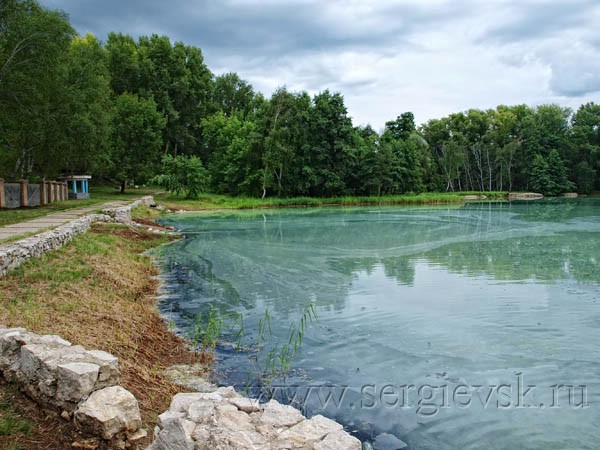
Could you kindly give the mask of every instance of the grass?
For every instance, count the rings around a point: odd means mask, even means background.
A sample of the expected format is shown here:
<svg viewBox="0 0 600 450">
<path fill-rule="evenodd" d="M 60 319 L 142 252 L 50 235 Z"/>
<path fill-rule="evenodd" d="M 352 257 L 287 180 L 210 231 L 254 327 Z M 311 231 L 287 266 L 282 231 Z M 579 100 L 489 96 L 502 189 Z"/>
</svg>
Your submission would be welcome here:
<svg viewBox="0 0 600 450">
<path fill-rule="evenodd" d="M 130 189 L 123 194 L 119 193 L 119 189 L 109 186 L 97 186 L 90 189 L 91 196 L 89 199 L 75 200 L 69 200 L 55 203 L 42 207 L 37 207 L 13 209 L 6 209 L 0 210 L 0 227 L 16 223 L 27 221 L 53 213 L 75 209 L 84 208 L 102 204 L 114 201 L 132 201 L 141 196 L 154 194 L 157 190 L 145 188 L 141 189 Z"/>
<path fill-rule="evenodd" d="M 163 193 L 155 196 L 157 202 L 173 210 L 202 210 L 270 208 L 293 207 L 347 206 L 372 205 L 387 205 L 402 204 L 411 205 L 464 203 L 463 195 L 483 194 L 491 198 L 504 198 L 507 194 L 503 192 L 484 193 L 464 192 L 459 193 L 430 193 L 395 195 L 378 197 L 360 196 L 350 196 L 327 198 L 299 197 L 291 198 L 268 198 L 264 199 L 245 197 L 235 197 L 212 194 L 203 194 L 197 199 L 186 199 L 182 196 L 178 196 L 174 194 Z"/>
<path fill-rule="evenodd" d="M 30 435 L 33 427 L 32 421 L 21 416 L 15 409 L 11 396 L 17 392 L 14 386 L 8 385 L 5 393 L 0 396 L 0 444 L 3 444 L 3 448 L 9 448 L 18 449 L 19 447 L 16 442 Z"/>
<path fill-rule="evenodd" d="M 90 232 L 77 237 L 69 245 L 38 259 L 32 259 L 0 280 L 0 324 L 12 327 L 24 327 L 39 334 L 57 334 L 73 343 L 109 352 L 118 357 L 121 373 L 121 384 L 138 398 L 145 428 L 152 431 L 158 414 L 166 410 L 173 395 L 181 390 L 163 375 L 164 369 L 175 364 L 190 363 L 191 354 L 182 340 L 170 332 L 158 312 L 153 296 L 157 283 L 153 277 L 158 272 L 150 258 L 141 252 L 166 242 L 169 238 L 116 225 L 95 225 Z M 30 446 L 26 448 L 64 448 L 59 445 L 53 447 Z"/>
</svg>

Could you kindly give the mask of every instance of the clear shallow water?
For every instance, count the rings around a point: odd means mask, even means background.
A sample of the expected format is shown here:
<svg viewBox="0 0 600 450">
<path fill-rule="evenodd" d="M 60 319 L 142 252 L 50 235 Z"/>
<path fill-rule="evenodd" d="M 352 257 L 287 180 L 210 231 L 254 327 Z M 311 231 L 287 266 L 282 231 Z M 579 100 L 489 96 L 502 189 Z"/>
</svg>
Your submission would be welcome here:
<svg viewBox="0 0 600 450">
<path fill-rule="evenodd" d="M 382 433 L 394 435 L 414 449 L 597 449 L 600 412 L 600 202 L 597 198 L 504 204 L 474 204 L 461 207 L 308 209 L 208 214 L 173 215 L 163 221 L 180 229 L 186 238 L 160 249 L 160 258 L 165 270 L 167 292 L 160 308 L 184 330 L 195 313 L 215 307 L 224 315 L 243 312 L 247 343 L 255 340 L 259 321 L 269 309 L 274 339 L 287 340 L 290 323 L 297 322 L 310 301 L 315 305 L 320 318 L 308 327 L 288 383 L 297 386 L 298 399 L 309 394 L 304 406 L 308 414 L 323 412 L 383 449 L 387 448 Z M 226 344 L 219 349 L 218 366 L 224 381 L 243 385 L 256 367 L 248 362 L 248 354 L 233 351 Z M 340 402 L 323 402 L 329 392 Z"/>
</svg>

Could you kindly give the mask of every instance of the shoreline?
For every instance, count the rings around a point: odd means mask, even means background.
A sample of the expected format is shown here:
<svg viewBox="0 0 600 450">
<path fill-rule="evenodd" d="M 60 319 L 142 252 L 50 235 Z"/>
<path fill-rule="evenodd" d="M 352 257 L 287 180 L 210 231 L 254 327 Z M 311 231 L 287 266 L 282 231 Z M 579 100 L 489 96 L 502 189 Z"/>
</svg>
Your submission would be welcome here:
<svg viewBox="0 0 600 450">
<path fill-rule="evenodd" d="M 329 432 L 337 438 L 336 447 L 340 450 L 362 449 L 363 442 L 369 443 L 361 433 L 350 433 L 350 427 L 333 419 L 326 418 L 317 413 L 310 418 L 304 415 L 300 409 L 293 405 L 285 403 L 281 403 L 273 398 L 264 403 L 260 403 L 260 396 L 256 398 L 237 391 L 235 387 L 225 383 L 221 383 L 212 365 L 208 367 L 208 378 L 194 373 L 195 366 L 185 366 L 174 367 L 170 377 L 171 381 L 185 388 L 188 387 L 201 394 L 208 394 L 204 397 L 198 397 L 203 400 L 211 399 L 210 394 L 224 390 L 236 393 L 239 398 L 253 405 L 249 410 L 241 409 L 241 411 L 249 413 L 265 412 L 272 408 L 278 414 L 290 414 L 289 408 L 293 408 L 298 419 L 297 423 L 291 425 L 297 425 L 303 422 L 307 423 L 314 419 L 318 421 L 324 420 L 330 428 Z M 165 245 L 170 245 L 178 241 L 175 240 L 149 250 L 148 253 L 159 274 L 153 278 L 158 282 L 156 289 L 156 304 L 160 315 L 169 331 L 176 336 L 183 339 L 189 347 L 193 345 L 185 335 L 185 329 L 174 330 L 167 324 L 172 323 L 172 318 L 166 316 L 160 306 L 161 296 L 170 295 L 175 291 L 168 286 L 169 273 L 165 271 L 160 263 L 160 257 L 152 254 Z M 175 382 L 177 377 L 181 377 L 184 381 L 179 383 Z M 297 435 L 295 439 L 302 439 Z M 222 397 L 227 398 L 229 394 Z M 190 372 L 186 373 L 189 367 Z M 283 422 L 280 426 L 284 426 Z"/>
</svg>

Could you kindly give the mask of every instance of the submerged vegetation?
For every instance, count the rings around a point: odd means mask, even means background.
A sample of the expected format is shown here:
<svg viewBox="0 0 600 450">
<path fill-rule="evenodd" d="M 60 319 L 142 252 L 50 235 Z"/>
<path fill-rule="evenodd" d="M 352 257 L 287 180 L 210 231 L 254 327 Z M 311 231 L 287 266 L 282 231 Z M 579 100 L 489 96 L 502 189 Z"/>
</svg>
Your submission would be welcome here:
<svg viewBox="0 0 600 450">
<path fill-rule="evenodd" d="M 55 177 L 61 173 L 85 172 L 116 182 L 124 191 L 132 181 L 140 185 L 153 178 L 166 188 L 193 198 L 202 191 L 255 198 L 337 198 L 349 196 L 379 196 L 442 191 L 540 191 L 551 196 L 573 189 L 584 194 L 600 188 L 600 106 L 589 102 L 575 111 L 557 105 L 525 106 L 501 106 L 487 110 L 472 109 L 416 125 L 412 112 L 400 112 L 380 130 L 353 124 L 340 93 L 325 90 L 311 97 L 307 92 L 292 92 L 280 87 L 267 99 L 235 73 L 216 75 L 209 70 L 199 48 L 158 35 L 134 37 L 123 33 L 111 33 L 104 44 L 92 35 L 78 36 L 64 13 L 43 8 L 34 0 L 3 0 L 0 7 L 0 175 L 4 179 Z"/>
</svg>

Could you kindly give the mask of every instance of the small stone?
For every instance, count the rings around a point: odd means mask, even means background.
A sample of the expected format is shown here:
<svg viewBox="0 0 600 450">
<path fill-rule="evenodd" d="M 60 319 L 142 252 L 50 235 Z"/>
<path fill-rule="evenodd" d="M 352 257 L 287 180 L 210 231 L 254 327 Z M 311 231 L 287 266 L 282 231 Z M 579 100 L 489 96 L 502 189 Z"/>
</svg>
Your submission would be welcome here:
<svg viewBox="0 0 600 450">
<path fill-rule="evenodd" d="M 224 435 L 225 439 L 221 438 L 224 443 L 229 445 L 232 449 L 250 449 L 271 448 L 265 444 L 267 444 L 265 437 L 255 431 L 249 430 L 245 431 L 235 431 L 232 433 Z"/>
<path fill-rule="evenodd" d="M 91 350 L 86 353 L 92 357 L 94 362 L 98 364 L 100 368 L 98 379 L 99 385 L 95 387 L 97 388 L 105 387 L 119 384 L 120 378 L 120 374 L 118 364 L 118 359 L 114 356 L 106 352 L 99 350 Z"/>
<path fill-rule="evenodd" d="M 373 443 L 374 450 L 403 450 L 409 447 L 407 444 L 393 435 L 388 433 L 382 433 L 378 435 Z"/>
<path fill-rule="evenodd" d="M 213 392 L 217 390 L 217 386 L 207 381 L 201 374 L 205 372 L 205 367 L 200 364 L 196 364 L 192 365 L 178 365 L 172 366 L 165 370 L 165 375 L 175 384 L 182 386 L 195 392 Z"/>
<path fill-rule="evenodd" d="M 78 449 L 91 450 L 95 450 L 99 447 L 99 443 L 97 439 L 88 439 L 86 440 L 80 441 L 76 441 L 71 444 L 72 447 Z"/>
<path fill-rule="evenodd" d="M 216 393 L 220 395 L 223 398 L 231 399 L 232 398 L 241 398 L 240 394 L 237 393 L 233 387 L 229 386 L 227 387 L 221 387 L 217 389 Z"/>
<path fill-rule="evenodd" d="M 128 441 L 133 443 L 137 443 L 136 442 L 144 439 L 148 436 L 148 432 L 144 429 L 139 429 L 138 431 L 128 436 Z"/>
<path fill-rule="evenodd" d="M 241 411 L 248 413 L 261 411 L 261 406 L 258 400 L 242 397 L 232 398 L 228 401 L 235 406 Z"/>
<path fill-rule="evenodd" d="M 59 336 L 55 335 L 44 335 L 46 336 L 41 336 L 40 341 L 40 343 L 47 344 L 53 344 L 57 345 L 66 346 L 68 347 L 72 345 L 70 342 L 63 339 Z"/>
<path fill-rule="evenodd" d="M 299 411 L 288 405 L 283 405 L 275 400 L 271 400 L 265 405 L 263 413 L 260 419 L 262 423 L 272 425 L 277 428 L 280 427 L 289 427 L 295 425 L 304 420 L 304 416 Z"/>
<path fill-rule="evenodd" d="M 68 411 L 64 410 L 61 412 L 61 416 L 64 420 L 69 421 L 70 421 L 71 417 L 71 415 Z"/>
</svg>

